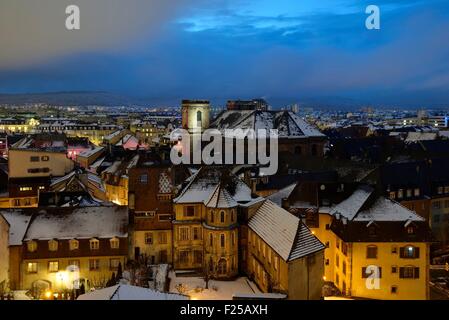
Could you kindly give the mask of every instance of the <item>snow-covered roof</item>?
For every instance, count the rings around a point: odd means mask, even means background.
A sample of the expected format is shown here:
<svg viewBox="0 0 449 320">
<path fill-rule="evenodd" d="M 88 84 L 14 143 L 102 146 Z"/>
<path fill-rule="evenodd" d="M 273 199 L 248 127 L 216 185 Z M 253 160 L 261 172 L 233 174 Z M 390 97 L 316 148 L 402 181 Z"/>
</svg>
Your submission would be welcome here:
<svg viewBox="0 0 449 320">
<path fill-rule="evenodd" d="M 290 213 L 269 200 L 266 200 L 256 211 L 249 221 L 248 226 L 253 231 L 278 254 L 287 262 L 312 254 L 319 251 L 324 250 L 325 246 L 313 235 L 306 225 L 301 222 L 299 218 Z"/>
<path fill-rule="evenodd" d="M 104 147 L 96 147 L 89 150 L 86 150 L 82 152 L 77 156 L 79 157 L 86 157 L 86 158 L 91 156 L 99 152 L 102 152 L 104 149 Z"/>
<path fill-rule="evenodd" d="M 425 221 L 425 219 L 398 203 L 382 196 L 376 197 L 374 190 L 370 187 L 366 186 L 361 186 L 349 197 L 334 207 L 330 212 L 330 214 L 335 215 L 339 214 L 350 221 L 377 221 L 381 222 L 396 221 L 405 221 L 409 220 L 414 221 Z"/>
<path fill-rule="evenodd" d="M 93 291 L 80 295 L 77 300 L 189 300 L 188 296 L 179 294 L 171 293 L 165 293 L 146 288 L 122 284 L 117 285 Z"/>
<path fill-rule="evenodd" d="M 346 199 L 337 205 L 331 210 L 331 214 L 334 215 L 338 213 L 345 217 L 349 220 L 351 220 L 355 217 L 362 207 L 363 205 L 374 191 L 371 187 L 361 187 L 354 192 Z"/>
<path fill-rule="evenodd" d="M 202 167 L 195 175 L 191 177 L 189 184 L 183 189 L 178 197 L 174 199 L 174 203 L 202 203 L 206 205 L 212 199 L 214 194 L 221 182 L 222 172 L 214 167 Z M 253 200 L 251 189 L 241 180 L 234 175 L 231 178 L 235 188 L 232 194 L 227 186 L 223 187 L 228 190 L 227 194 L 222 197 L 222 204 L 226 203 L 234 206 L 234 202 L 243 203 Z M 228 199 L 232 197 L 232 201 Z"/>
<path fill-rule="evenodd" d="M 404 221 L 404 222 L 409 220 L 414 221 L 425 221 L 425 219 L 414 212 L 405 207 L 398 203 L 389 199 L 383 197 L 379 197 L 372 206 L 367 209 L 360 212 L 357 215 L 354 219 L 354 221 Z"/>
<path fill-rule="evenodd" d="M 280 138 L 292 138 L 315 137 L 326 137 L 319 130 L 292 112 L 284 111 L 268 111 L 228 110 L 220 114 L 217 119 L 214 120 L 210 127 L 220 130 L 231 129 L 243 129 L 241 130 L 253 129 L 257 131 L 259 129 L 277 129 Z"/>
<path fill-rule="evenodd" d="M 282 199 L 287 198 L 288 198 L 293 191 L 297 184 L 298 183 L 294 183 L 278 191 L 267 197 L 267 198 L 279 206 L 283 205 L 282 204 Z"/>
<path fill-rule="evenodd" d="M 22 245 L 22 241 L 27 229 L 31 219 L 31 213 L 25 213 L 20 210 L 6 210 L 4 211 L 0 211 L 0 213 L 6 220 L 10 224 L 9 233 L 9 245 L 11 246 Z"/>
<path fill-rule="evenodd" d="M 238 204 L 233 198 L 228 191 L 219 184 L 216 188 L 208 202 L 206 204 L 207 207 L 216 208 L 230 208 L 238 206 Z"/>
<path fill-rule="evenodd" d="M 75 239 L 89 239 L 94 237 L 99 238 L 127 237 L 128 211 L 127 207 L 115 206 L 111 207 L 99 206 L 97 207 L 55 208 L 41 209 L 36 213 L 33 220 L 30 224 L 24 238 L 26 240 Z"/>
</svg>

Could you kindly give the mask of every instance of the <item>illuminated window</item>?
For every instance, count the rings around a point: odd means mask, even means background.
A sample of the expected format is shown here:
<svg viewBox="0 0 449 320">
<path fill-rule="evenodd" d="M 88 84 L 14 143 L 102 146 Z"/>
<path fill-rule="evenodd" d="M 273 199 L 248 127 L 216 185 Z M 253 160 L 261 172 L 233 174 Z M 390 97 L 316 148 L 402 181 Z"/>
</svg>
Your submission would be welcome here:
<svg viewBox="0 0 449 320">
<path fill-rule="evenodd" d="M 412 189 L 407 189 L 406 194 L 408 198 L 412 197 Z"/>
<path fill-rule="evenodd" d="M 120 240 L 117 238 L 112 238 L 111 240 L 110 238 L 110 243 L 111 249 L 118 249 L 120 246 Z"/>
<path fill-rule="evenodd" d="M 71 250 L 75 250 L 79 249 L 79 241 L 75 239 L 71 239 L 70 241 L 69 239 L 69 249 Z"/>
<path fill-rule="evenodd" d="M 110 259 L 110 270 L 117 270 L 120 263 L 120 259 L 115 258 L 111 258 L 113 259 Z"/>
<path fill-rule="evenodd" d="M 27 272 L 30 273 L 37 273 L 37 263 L 35 262 L 30 262 L 28 263 L 27 264 Z"/>
<path fill-rule="evenodd" d="M 91 271 L 95 271 L 99 270 L 100 266 L 100 260 L 98 259 L 90 259 L 89 262 L 89 270 Z"/>
<path fill-rule="evenodd" d="M 396 196 L 396 192 L 392 191 L 394 192 L 390 192 L 389 195 L 390 199 L 394 200 Z"/>
<path fill-rule="evenodd" d="M 98 239 L 93 239 L 89 240 L 90 245 L 90 249 L 93 250 L 98 250 L 99 248 L 99 243 L 100 243 Z"/>
<path fill-rule="evenodd" d="M 418 247 L 409 246 L 405 246 L 405 247 L 400 248 L 400 257 L 406 259 L 412 259 L 419 258 L 419 251 L 420 251 Z"/>
<path fill-rule="evenodd" d="M 142 174 L 141 176 L 140 174 L 139 181 L 142 184 L 147 184 L 148 182 L 148 175 L 146 174 Z"/>
<path fill-rule="evenodd" d="M 23 192 L 24 191 L 31 191 L 34 189 L 31 187 L 20 187 L 20 189 L 19 190 Z"/>
<path fill-rule="evenodd" d="M 397 194 L 398 199 L 402 199 L 403 197 L 403 189 L 399 189 L 398 192 L 398 196 Z"/>
<path fill-rule="evenodd" d="M 29 241 L 27 244 L 27 248 L 29 252 L 35 252 L 37 249 L 37 242 L 33 241 Z"/>
<path fill-rule="evenodd" d="M 49 161 L 49 156 L 42 156 L 41 159 L 43 161 Z"/>
<path fill-rule="evenodd" d="M 437 190 L 438 195 L 439 194 L 443 194 L 443 187 L 438 187 Z"/>
<path fill-rule="evenodd" d="M 420 189 L 419 188 L 415 188 L 414 191 L 414 196 L 416 197 L 420 196 Z"/>
<path fill-rule="evenodd" d="M 48 247 L 49 251 L 57 251 L 58 249 L 58 242 L 54 240 L 50 240 L 48 243 Z"/>
<path fill-rule="evenodd" d="M 59 262 L 57 261 L 49 261 L 48 264 L 48 272 L 58 272 L 59 270 Z"/>
<path fill-rule="evenodd" d="M 69 260 L 68 263 L 68 268 L 69 266 L 71 270 L 75 270 L 77 267 L 78 271 L 80 267 L 80 260 Z"/>
</svg>

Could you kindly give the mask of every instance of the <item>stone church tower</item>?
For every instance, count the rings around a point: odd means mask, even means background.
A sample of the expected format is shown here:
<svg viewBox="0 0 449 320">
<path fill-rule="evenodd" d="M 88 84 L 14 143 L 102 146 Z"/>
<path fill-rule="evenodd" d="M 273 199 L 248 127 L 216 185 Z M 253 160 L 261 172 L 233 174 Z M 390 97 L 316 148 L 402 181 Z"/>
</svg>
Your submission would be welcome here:
<svg viewBox="0 0 449 320">
<path fill-rule="evenodd" d="M 209 127 L 210 108 L 210 104 L 208 100 L 182 100 L 182 128 L 187 130 L 190 132 L 201 132 Z"/>
</svg>

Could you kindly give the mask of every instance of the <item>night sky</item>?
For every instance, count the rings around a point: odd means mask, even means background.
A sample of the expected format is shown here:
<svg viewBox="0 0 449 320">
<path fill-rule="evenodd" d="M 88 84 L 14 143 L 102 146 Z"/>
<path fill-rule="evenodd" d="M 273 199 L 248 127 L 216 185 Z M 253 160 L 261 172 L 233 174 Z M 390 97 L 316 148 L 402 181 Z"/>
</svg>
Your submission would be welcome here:
<svg viewBox="0 0 449 320">
<path fill-rule="evenodd" d="M 177 0 L 38 0 L 0 0 L 0 93 L 54 92 L 59 91 L 106 91 L 116 94 L 142 98 L 154 104 L 175 104 L 182 98 L 205 98 L 219 102 L 225 99 L 263 97 L 274 104 L 293 103 L 307 98 L 326 99 L 337 97 L 366 101 L 373 104 L 438 106 L 449 105 L 449 0 L 379 0 L 371 1 L 359 0 Z M 65 29 L 65 7 L 70 4 L 78 4 L 81 12 L 81 31 L 69 31 Z M 365 7 L 371 3 L 381 8 L 381 30 L 367 30 L 365 26 Z"/>
</svg>

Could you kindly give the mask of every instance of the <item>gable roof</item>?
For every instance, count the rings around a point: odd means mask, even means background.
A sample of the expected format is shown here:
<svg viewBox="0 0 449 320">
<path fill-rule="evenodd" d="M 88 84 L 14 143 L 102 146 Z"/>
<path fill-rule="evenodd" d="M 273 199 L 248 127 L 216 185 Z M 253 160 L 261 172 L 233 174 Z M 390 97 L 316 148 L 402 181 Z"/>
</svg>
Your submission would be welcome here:
<svg viewBox="0 0 449 320">
<path fill-rule="evenodd" d="M 286 111 L 264 111 L 254 110 L 250 111 L 246 110 L 228 110 L 223 112 L 211 123 L 210 128 L 221 130 L 230 129 L 239 129 L 246 130 L 251 129 L 255 130 L 262 129 L 277 129 L 280 138 L 293 138 L 316 137 L 325 137 L 325 135 L 316 128 L 292 112 Z"/>
<path fill-rule="evenodd" d="M 30 209 L 34 212 L 34 216 L 24 237 L 24 241 L 33 240 L 70 239 L 110 238 L 117 237 L 127 237 L 128 213 L 128 208 L 123 206 L 114 206 L 110 207 L 99 206 L 95 207 L 74 207 L 60 208 Z"/>
<path fill-rule="evenodd" d="M 319 251 L 324 250 L 325 247 L 297 217 L 275 204 L 269 200 L 265 200 L 265 202 L 257 209 L 255 213 L 250 219 L 248 223 L 249 228 L 253 231 L 278 254 L 287 262 L 312 254 Z"/>
<path fill-rule="evenodd" d="M 20 210 L 6 210 L 4 211 L 0 211 L 0 215 L 2 215 L 9 225 L 9 245 L 12 246 L 22 245 L 22 241 L 31 220 L 31 213 L 25 213 Z"/>
</svg>

